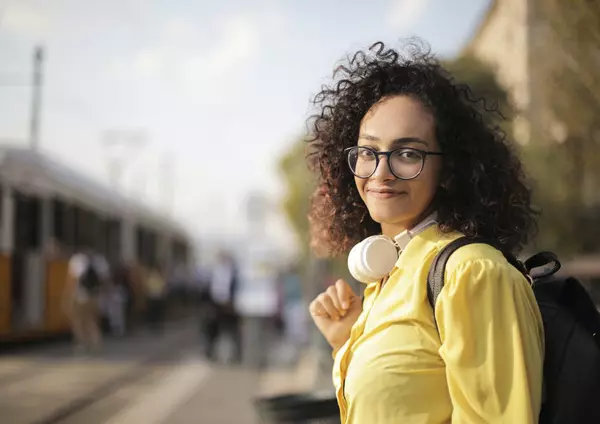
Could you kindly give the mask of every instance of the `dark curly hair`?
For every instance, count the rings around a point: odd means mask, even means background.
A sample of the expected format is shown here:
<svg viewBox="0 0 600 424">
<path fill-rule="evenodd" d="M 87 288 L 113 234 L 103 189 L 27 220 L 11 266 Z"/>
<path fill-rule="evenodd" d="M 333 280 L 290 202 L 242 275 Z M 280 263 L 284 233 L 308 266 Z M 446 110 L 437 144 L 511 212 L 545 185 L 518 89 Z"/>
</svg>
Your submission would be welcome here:
<svg viewBox="0 0 600 424">
<path fill-rule="evenodd" d="M 356 145 L 361 121 L 369 109 L 384 97 L 396 95 L 407 95 L 420 101 L 435 117 L 437 139 L 444 153 L 443 186 L 437 190 L 435 201 L 440 229 L 445 232 L 458 231 L 470 237 L 478 236 L 493 240 L 505 249 L 516 253 L 526 244 L 530 235 L 536 229 L 536 212 L 531 205 L 532 193 L 526 182 L 521 163 L 500 128 L 486 122 L 485 115 L 491 113 L 499 114 L 496 108 L 487 107 L 485 100 L 474 97 L 469 87 L 455 82 L 422 42 L 411 40 L 404 55 L 380 42 L 373 44 L 367 51 L 358 51 L 335 70 L 332 83 L 324 85 L 313 101 L 319 112 L 308 120 L 311 130 L 308 149 L 309 162 L 318 175 L 318 186 L 312 198 L 310 213 L 313 249 L 331 255 L 346 254 L 353 245 L 368 236 L 381 233 L 381 226 L 371 219 L 356 187 L 344 153 L 345 148 Z"/>
</svg>

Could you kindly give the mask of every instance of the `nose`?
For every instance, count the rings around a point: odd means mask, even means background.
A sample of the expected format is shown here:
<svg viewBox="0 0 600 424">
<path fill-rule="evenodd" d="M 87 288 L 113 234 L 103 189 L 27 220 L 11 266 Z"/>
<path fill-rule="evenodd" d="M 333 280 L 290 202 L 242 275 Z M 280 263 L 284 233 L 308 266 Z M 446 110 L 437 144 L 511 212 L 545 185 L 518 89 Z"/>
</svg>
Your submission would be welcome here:
<svg viewBox="0 0 600 424">
<path fill-rule="evenodd" d="M 374 173 L 370 178 L 382 181 L 388 181 L 396 178 L 394 176 L 391 172 L 387 156 L 380 156 L 380 160 Z"/>
</svg>

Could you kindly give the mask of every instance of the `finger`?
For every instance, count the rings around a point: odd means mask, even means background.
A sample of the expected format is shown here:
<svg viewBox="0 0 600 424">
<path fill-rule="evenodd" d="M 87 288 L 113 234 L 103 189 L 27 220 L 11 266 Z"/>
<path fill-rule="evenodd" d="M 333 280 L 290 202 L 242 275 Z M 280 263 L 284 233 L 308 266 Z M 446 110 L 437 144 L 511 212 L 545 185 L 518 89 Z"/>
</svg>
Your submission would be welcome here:
<svg viewBox="0 0 600 424">
<path fill-rule="evenodd" d="M 335 306 L 331 298 L 326 294 L 324 293 L 319 296 L 319 301 L 321 305 L 326 311 L 327 313 L 331 318 L 336 320 L 339 319 L 339 312 L 337 308 Z"/>
<path fill-rule="evenodd" d="M 337 295 L 340 301 L 342 309 L 348 309 L 350 306 L 351 300 L 355 295 L 351 287 L 343 280 L 339 278 L 335 284 Z"/>
<path fill-rule="evenodd" d="M 327 294 L 331 299 L 335 307 L 338 311 L 338 312 L 343 313 L 346 309 L 342 307 L 341 302 L 338 296 L 336 287 L 334 286 L 329 286 L 326 291 Z"/>
<path fill-rule="evenodd" d="M 321 304 L 319 301 L 315 300 L 311 304 L 309 309 L 312 316 L 319 317 L 328 317 L 328 315 L 325 309 Z"/>
<path fill-rule="evenodd" d="M 323 305 L 322 306 L 321 297 L 323 295 L 320 295 L 310 304 L 309 308 L 311 315 L 316 316 L 325 317 L 329 317 L 329 315 L 327 311 Z"/>
</svg>

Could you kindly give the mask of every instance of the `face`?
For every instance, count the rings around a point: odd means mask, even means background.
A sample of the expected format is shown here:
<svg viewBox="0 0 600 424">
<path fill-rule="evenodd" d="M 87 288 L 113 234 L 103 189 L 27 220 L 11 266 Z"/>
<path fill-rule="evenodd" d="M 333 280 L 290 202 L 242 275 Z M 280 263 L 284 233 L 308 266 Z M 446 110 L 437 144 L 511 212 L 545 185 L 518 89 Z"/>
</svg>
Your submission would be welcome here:
<svg viewBox="0 0 600 424">
<path fill-rule="evenodd" d="M 379 156 L 379 164 L 373 175 L 366 179 L 355 177 L 356 186 L 373 220 L 381 224 L 383 233 L 391 237 L 418 224 L 428 213 L 439 184 L 442 163 L 441 156 L 428 155 L 425 159 L 423 168 L 419 176 L 411 180 L 402 180 L 393 175 L 388 164 L 388 159 L 384 156 Z M 435 136 L 435 124 L 433 115 L 417 100 L 407 96 L 401 95 L 383 99 L 370 109 L 361 122 L 358 145 L 369 147 L 377 151 L 389 151 L 403 146 L 424 151 L 441 152 Z M 414 161 L 408 153 L 406 159 L 412 161 L 409 166 L 414 166 Z"/>
</svg>

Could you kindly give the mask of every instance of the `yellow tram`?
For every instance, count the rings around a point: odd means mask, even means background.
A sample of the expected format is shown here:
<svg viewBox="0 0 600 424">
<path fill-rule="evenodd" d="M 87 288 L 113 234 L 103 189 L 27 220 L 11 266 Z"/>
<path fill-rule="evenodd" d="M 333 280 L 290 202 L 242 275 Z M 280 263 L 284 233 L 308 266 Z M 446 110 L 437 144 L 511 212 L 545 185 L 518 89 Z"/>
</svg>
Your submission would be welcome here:
<svg viewBox="0 0 600 424">
<path fill-rule="evenodd" d="M 68 331 L 68 323 L 61 303 L 70 253 L 85 243 L 102 253 L 112 263 L 126 262 L 135 267 L 187 265 L 191 259 L 191 244 L 184 229 L 175 222 L 83 175 L 72 170 L 43 154 L 24 149 L 0 146 L 0 342 L 58 334 Z"/>
</svg>

